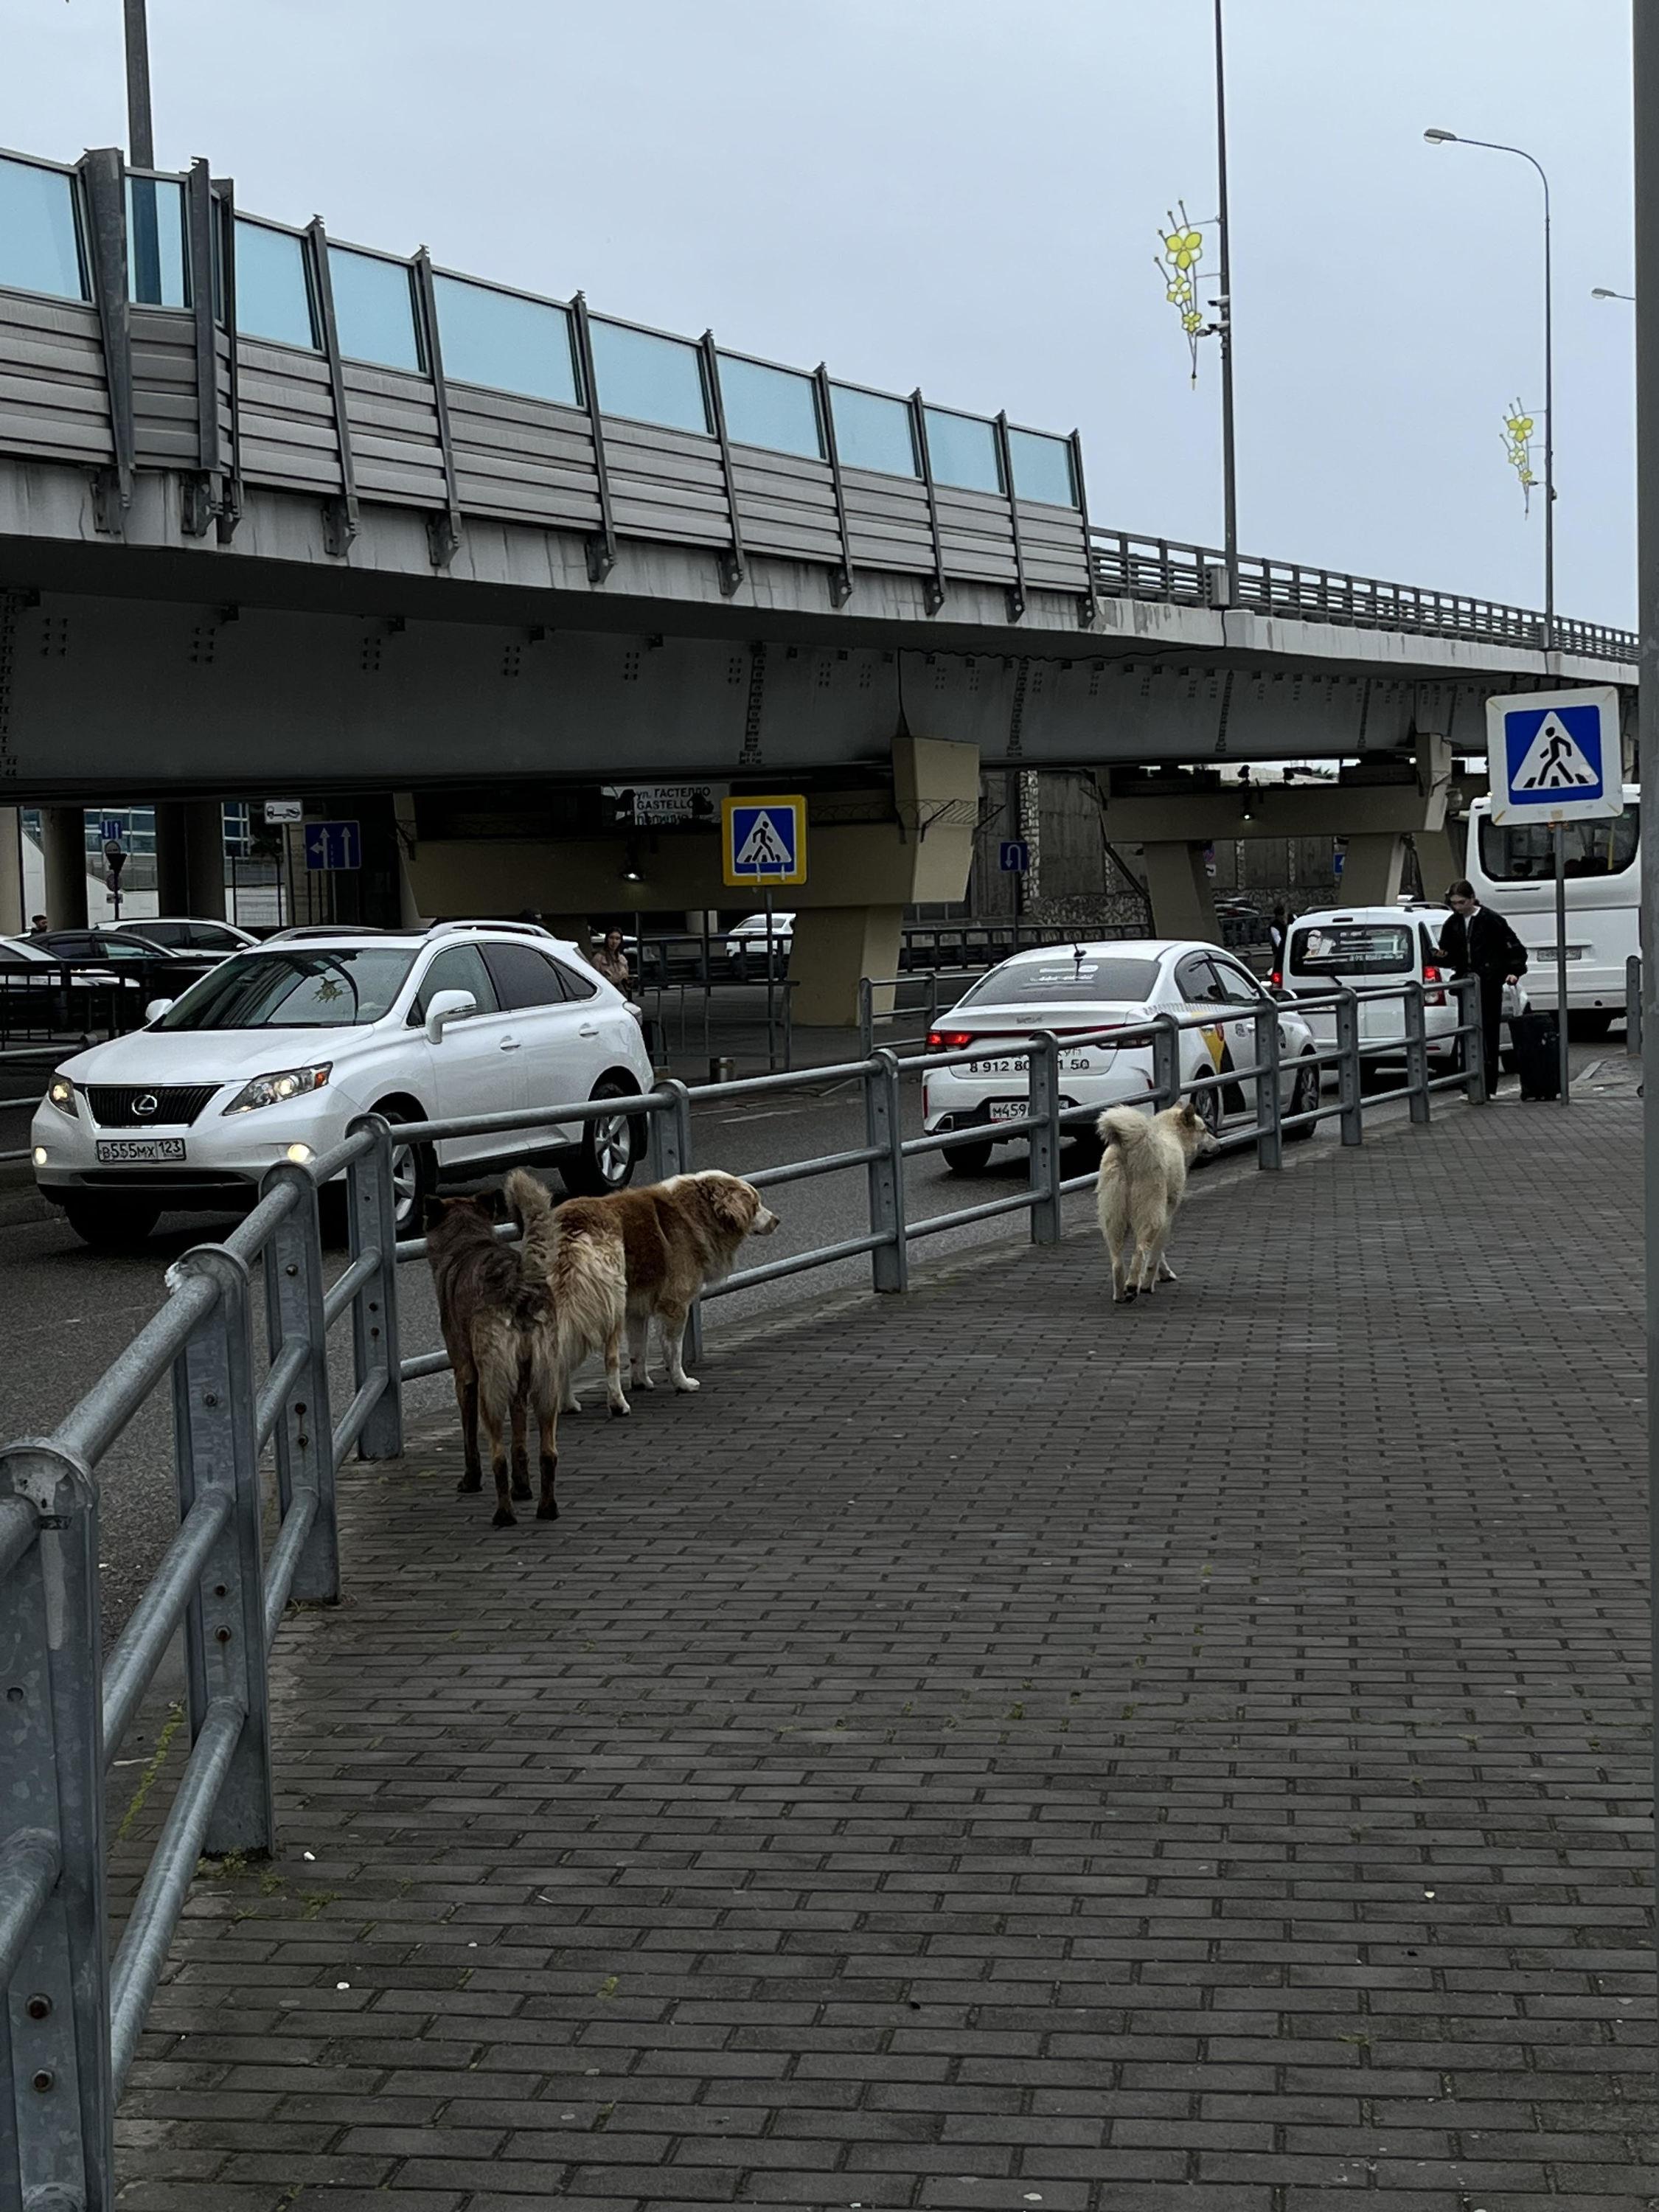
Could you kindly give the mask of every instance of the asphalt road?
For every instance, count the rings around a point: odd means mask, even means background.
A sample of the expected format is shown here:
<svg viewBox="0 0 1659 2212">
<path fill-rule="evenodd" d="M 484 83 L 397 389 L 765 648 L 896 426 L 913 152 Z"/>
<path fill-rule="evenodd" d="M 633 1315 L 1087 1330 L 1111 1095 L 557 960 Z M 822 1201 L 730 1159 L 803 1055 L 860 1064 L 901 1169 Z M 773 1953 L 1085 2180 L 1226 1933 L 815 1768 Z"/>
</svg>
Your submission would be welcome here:
<svg viewBox="0 0 1659 2212">
<path fill-rule="evenodd" d="M 41 1218 L 27 1191 L 0 1192 L 0 1339 L 10 1355 L 0 1363 L 0 1437 L 46 1433 L 64 1416 L 157 1306 L 167 1266 L 193 1244 L 221 1237 L 232 1224 L 230 1216 L 169 1215 L 140 1255 L 95 1254 L 80 1243 L 55 1212 Z M 117 1633 L 175 1528 L 170 1406 L 164 1391 L 152 1395 L 100 1464 L 106 1640 Z M 866 1141 L 861 1092 L 855 1082 L 695 1112 L 695 1164 L 744 1172 L 860 1146 Z M 860 1168 L 787 1185 L 768 1193 L 782 1224 L 773 1237 L 748 1247 L 745 1261 L 760 1263 L 864 1234 L 868 1226 L 865 1170 Z M 983 1176 L 958 1177 L 934 1154 L 908 1163 L 907 1212 L 912 1224 L 1024 1187 L 1028 1170 L 1023 1146 L 1001 1147 Z M 801 1299 L 869 1285 L 869 1258 L 860 1256 L 711 1301 L 704 1310 L 707 1339 Z M 440 1340 L 428 1271 L 420 1264 L 402 1271 L 400 1321 L 404 1355 L 436 1347 Z M 1018 1213 L 925 1238 L 913 1247 L 913 1265 L 981 1243 L 1024 1235 L 1024 1216 Z M 453 1407 L 447 1376 L 410 1385 L 406 1404 L 416 1417 Z M 349 1327 L 334 1330 L 335 1414 L 350 1397 Z M 1574 1050 L 1579 1068 L 1623 1049 L 1620 1039 Z M 906 1134 L 920 1133 L 920 1092 L 905 1093 Z M 1086 1192 L 1068 1200 L 1068 1221 L 1085 1221 L 1091 1200 Z M 1335 1144 L 1334 1123 L 1323 1124 L 1313 1143 Z M 585 1391 L 591 1404 L 602 1402 L 591 1373 Z M 255 1310 L 256 1343 L 263 1341 L 263 1316 Z M 580 1451 L 580 1426 L 565 1448 Z M 1068 1154 L 1067 1173 L 1087 1164 Z M 1372 1109 L 1393 1117 L 1401 1108 Z"/>
</svg>

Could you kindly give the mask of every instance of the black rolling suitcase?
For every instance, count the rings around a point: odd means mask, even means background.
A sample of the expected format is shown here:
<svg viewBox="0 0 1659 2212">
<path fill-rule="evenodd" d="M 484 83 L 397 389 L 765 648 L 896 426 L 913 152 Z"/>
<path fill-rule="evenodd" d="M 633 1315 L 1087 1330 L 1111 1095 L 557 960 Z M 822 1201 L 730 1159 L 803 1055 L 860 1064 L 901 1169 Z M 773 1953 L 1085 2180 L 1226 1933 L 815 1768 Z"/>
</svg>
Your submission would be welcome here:
<svg viewBox="0 0 1659 2212">
<path fill-rule="evenodd" d="M 1521 1095 L 1523 1099 L 1553 1100 L 1560 1097 L 1558 1018 L 1553 1011 L 1547 1012 L 1530 1012 L 1511 1018 L 1509 1024 L 1516 1070 L 1519 1077 Z"/>
</svg>

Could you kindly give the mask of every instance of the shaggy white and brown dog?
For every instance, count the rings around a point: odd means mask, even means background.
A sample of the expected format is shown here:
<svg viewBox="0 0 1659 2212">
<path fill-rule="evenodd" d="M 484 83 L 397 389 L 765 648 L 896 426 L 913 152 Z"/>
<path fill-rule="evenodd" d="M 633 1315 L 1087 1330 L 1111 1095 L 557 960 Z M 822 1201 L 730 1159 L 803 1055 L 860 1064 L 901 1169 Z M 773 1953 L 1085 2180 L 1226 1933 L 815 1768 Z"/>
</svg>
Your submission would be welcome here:
<svg viewBox="0 0 1659 2212">
<path fill-rule="evenodd" d="M 1215 1150 L 1215 1140 L 1195 1107 L 1185 1103 L 1149 1116 L 1131 1106 L 1108 1109 L 1096 1124 L 1103 1148 L 1097 1183 L 1097 1212 L 1101 1231 L 1111 1259 L 1115 1301 L 1127 1302 L 1140 1293 L 1151 1295 L 1158 1280 L 1177 1280 L 1164 1255 L 1165 1243 L 1185 1193 L 1188 1169 L 1193 1160 Z"/>
<path fill-rule="evenodd" d="M 683 1341 L 690 1306 L 707 1287 L 728 1275 L 745 1237 L 772 1234 L 780 1220 L 752 1184 L 723 1170 L 707 1170 L 602 1198 L 569 1200 L 556 1211 L 556 1221 L 605 1221 L 619 1231 L 625 1256 L 627 1322 L 631 1382 L 637 1388 L 651 1389 L 648 1339 L 651 1321 L 657 1322 L 669 1379 L 677 1391 L 693 1391 L 700 1387 L 684 1367 Z"/>
</svg>

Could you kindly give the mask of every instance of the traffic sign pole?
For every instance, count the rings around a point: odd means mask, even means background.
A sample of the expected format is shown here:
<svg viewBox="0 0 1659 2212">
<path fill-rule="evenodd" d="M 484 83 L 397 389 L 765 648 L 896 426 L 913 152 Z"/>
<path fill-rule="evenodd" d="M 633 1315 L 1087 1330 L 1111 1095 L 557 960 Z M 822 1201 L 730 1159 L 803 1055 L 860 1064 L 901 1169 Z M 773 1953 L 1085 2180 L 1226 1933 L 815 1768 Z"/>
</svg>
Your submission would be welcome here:
<svg viewBox="0 0 1659 2212">
<path fill-rule="evenodd" d="M 1567 993 L 1567 940 L 1564 827 L 1559 821 L 1554 824 L 1553 839 L 1555 879 L 1556 950 L 1559 1102 L 1564 1106 L 1570 1103 L 1570 1074 Z"/>
</svg>

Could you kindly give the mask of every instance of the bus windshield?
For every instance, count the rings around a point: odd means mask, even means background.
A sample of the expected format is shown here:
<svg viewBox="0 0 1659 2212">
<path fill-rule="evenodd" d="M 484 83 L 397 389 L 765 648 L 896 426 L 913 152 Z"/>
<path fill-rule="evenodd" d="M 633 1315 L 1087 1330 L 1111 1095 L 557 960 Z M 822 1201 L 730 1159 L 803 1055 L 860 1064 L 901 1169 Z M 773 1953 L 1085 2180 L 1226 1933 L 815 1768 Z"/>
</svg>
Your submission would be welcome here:
<svg viewBox="0 0 1659 2212">
<path fill-rule="evenodd" d="M 1553 881 L 1553 831 L 1546 823 L 1493 824 L 1486 815 L 1480 822 L 1480 861 L 1483 873 L 1495 885 Z M 1630 869 L 1636 856 L 1639 827 L 1639 806 L 1632 804 L 1617 819 L 1571 822 L 1564 826 L 1564 871 L 1566 879 L 1615 875 Z"/>
</svg>

